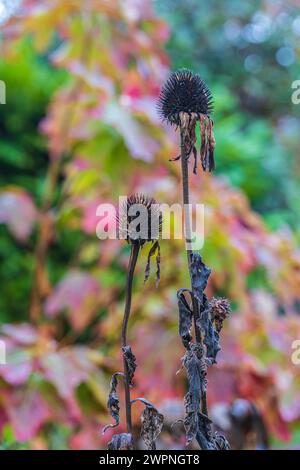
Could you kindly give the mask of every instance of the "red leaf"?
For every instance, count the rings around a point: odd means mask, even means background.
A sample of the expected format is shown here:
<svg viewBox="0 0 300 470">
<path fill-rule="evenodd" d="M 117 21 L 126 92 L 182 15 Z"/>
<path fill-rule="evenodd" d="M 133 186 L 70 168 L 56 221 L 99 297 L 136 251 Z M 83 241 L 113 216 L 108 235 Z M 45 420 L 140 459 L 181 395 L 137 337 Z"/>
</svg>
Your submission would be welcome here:
<svg viewBox="0 0 300 470">
<path fill-rule="evenodd" d="M 66 310 L 73 328 L 77 331 L 80 331 L 87 326 L 95 313 L 97 308 L 97 302 L 100 289 L 97 280 L 91 275 L 87 273 L 76 271 L 72 271 L 66 275 L 63 279 L 55 288 L 53 292 L 48 298 L 45 305 L 45 312 L 49 317 L 53 317 L 65 310 Z"/>
<path fill-rule="evenodd" d="M 29 194 L 28 194 L 22 189 L 12 189 L 0 193 L 0 223 L 4 223 L 7 224 L 12 233 L 19 241 L 25 241 L 30 234 L 37 217 L 37 211 Z"/>
</svg>

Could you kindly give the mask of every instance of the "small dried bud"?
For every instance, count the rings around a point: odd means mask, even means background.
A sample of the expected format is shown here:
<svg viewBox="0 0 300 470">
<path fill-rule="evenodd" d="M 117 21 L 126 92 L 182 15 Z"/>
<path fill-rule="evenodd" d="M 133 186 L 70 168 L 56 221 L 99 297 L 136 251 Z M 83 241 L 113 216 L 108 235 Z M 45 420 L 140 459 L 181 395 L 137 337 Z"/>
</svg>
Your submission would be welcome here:
<svg viewBox="0 0 300 470">
<path fill-rule="evenodd" d="M 229 301 L 225 298 L 213 298 L 210 302 L 211 316 L 212 320 L 215 324 L 216 329 L 219 333 L 220 332 L 223 326 L 223 322 L 230 313 L 231 311 L 230 305 Z"/>
</svg>

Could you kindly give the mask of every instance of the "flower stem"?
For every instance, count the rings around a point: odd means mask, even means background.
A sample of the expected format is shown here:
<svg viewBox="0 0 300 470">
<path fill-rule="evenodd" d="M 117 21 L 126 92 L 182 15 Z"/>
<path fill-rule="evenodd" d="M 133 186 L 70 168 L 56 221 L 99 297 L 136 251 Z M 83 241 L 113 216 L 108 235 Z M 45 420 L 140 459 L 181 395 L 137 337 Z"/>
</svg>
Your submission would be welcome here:
<svg viewBox="0 0 300 470">
<path fill-rule="evenodd" d="M 185 239 L 186 243 L 191 244 L 191 225 L 189 205 L 190 201 L 189 192 L 189 182 L 188 163 L 188 159 L 185 152 L 184 139 L 184 134 L 181 128 L 181 160 L 182 182 L 182 187 L 184 210 L 184 217 Z M 200 316 L 199 305 L 196 299 L 195 295 L 192 295 L 192 303 L 194 323 L 195 337 L 197 343 L 201 344 L 202 342 L 201 334 L 200 329 L 197 324 L 200 320 Z M 192 293 L 193 293 L 192 275 L 191 268 L 191 264 L 193 251 L 187 247 L 188 270 L 189 269 L 190 278 Z M 208 413 L 207 406 L 206 392 L 204 391 L 201 397 L 201 410 L 203 414 L 207 416 Z M 203 450 L 203 444 L 197 439 L 200 446 Z"/>
<path fill-rule="evenodd" d="M 190 244 L 191 240 L 191 224 L 189 206 L 190 201 L 189 194 L 189 186 L 188 163 L 188 159 L 185 152 L 183 132 L 181 128 L 181 160 L 182 182 L 183 201 L 184 207 L 184 218 L 185 238 L 185 242 Z M 194 318 L 194 324 L 196 341 L 201 343 L 201 335 L 197 323 L 200 317 L 200 313 L 196 299 L 193 295 L 192 299 Z M 192 280 L 191 265 L 191 261 L 193 250 L 187 249 L 188 268 L 189 270 L 192 292 L 193 290 Z"/>
<path fill-rule="evenodd" d="M 137 260 L 139 253 L 139 247 L 138 243 L 132 243 L 131 246 L 131 250 L 129 262 L 128 267 L 126 289 L 126 299 L 123 319 L 121 340 L 122 344 L 122 348 L 127 347 L 127 327 L 131 309 L 132 289 L 133 278 Z M 126 360 L 123 354 L 124 374 L 125 403 L 126 411 L 126 418 L 127 432 L 132 434 L 131 404 L 130 393 L 130 381 L 128 368 Z"/>
</svg>

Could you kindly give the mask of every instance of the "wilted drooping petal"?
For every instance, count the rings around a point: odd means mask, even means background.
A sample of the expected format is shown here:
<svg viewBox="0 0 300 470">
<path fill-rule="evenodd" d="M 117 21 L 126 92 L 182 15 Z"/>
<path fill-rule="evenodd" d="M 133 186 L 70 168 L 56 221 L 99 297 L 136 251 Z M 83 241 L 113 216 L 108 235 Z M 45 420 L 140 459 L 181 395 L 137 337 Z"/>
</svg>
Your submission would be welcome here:
<svg viewBox="0 0 300 470">
<path fill-rule="evenodd" d="M 156 268 L 157 266 L 156 273 L 156 286 L 158 286 L 160 279 L 160 246 L 158 241 L 154 242 L 154 243 L 149 251 L 145 271 L 145 276 L 144 281 L 145 283 L 148 279 L 150 274 L 150 267 L 151 257 L 155 255 L 156 252 Z"/>
<path fill-rule="evenodd" d="M 213 129 L 213 122 L 208 116 L 200 115 L 200 129 L 201 141 L 200 158 L 203 170 L 211 172 L 215 169 L 214 152 L 215 147 L 216 143 L 214 136 Z"/>
</svg>

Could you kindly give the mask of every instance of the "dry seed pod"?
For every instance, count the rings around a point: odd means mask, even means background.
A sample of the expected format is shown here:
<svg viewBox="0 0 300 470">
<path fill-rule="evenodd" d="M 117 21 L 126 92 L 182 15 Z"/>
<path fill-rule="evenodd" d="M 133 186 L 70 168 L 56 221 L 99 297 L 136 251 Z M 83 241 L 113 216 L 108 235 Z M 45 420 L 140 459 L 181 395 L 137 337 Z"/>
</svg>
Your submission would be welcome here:
<svg viewBox="0 0 300 470">
<path fill-rule="evenodd" d="M 225 298 L 213 298 L 210 302 L 211 316 L 213 321 L 214 321 L 216 328 L 217 331 L 220 332 L 222 328 L 223 324 L 223 322 L 227 317 L 230 314 L 231 310 L 229 301 Z"/>
</svg>

